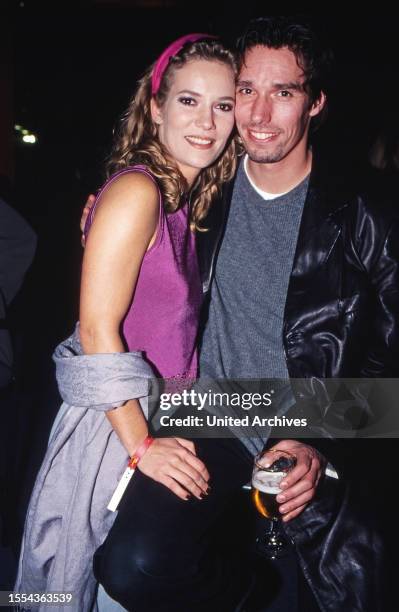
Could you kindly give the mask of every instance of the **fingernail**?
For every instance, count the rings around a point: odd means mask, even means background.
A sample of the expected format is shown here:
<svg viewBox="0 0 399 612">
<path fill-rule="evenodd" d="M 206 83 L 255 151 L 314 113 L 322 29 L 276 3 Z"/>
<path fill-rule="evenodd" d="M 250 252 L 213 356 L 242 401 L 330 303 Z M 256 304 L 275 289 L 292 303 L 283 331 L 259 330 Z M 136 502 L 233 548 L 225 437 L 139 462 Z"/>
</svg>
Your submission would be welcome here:
<svg viewBox="0 0 399 612">
<path fill-rule="evenodd" d="M 276 498 L 278 502 L 284 502 L 286 501 L 286 497 L 283 495 L 278 495 L 277 498 Z"/>
<path fill-rule="evenodd" d="M 287 484 L 289 483 L 283 482 L 279 484 L 280 488 L 285 488 L 289 485 Z"/>
</svg>

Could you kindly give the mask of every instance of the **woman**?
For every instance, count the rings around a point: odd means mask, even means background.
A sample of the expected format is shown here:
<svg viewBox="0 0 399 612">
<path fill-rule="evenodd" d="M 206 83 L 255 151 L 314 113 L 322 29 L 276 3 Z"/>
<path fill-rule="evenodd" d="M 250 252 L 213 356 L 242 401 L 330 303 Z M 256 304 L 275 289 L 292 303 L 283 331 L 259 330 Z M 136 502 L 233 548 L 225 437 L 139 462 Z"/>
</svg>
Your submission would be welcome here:
<svg viewBox="0 0 399 612">
<path fill-rule="evenodd" d="M 93 208 L 95 219 L 87 239 L 82 274 L 80 317 L 80 338 L 85 353 L 119 352 L 126 349 L 144 351 L 147 359 L 157 374 L 164 379 L 186 381 L 194 379 L 197 373 L 196 339 L 200 304 L 202 295 L 195 251 L 193 230 L 197 229 L 225 175 L 233 175 L 235 164 L 235 143 L 231 142 L 229 148 L 220 159 L 234 125 L 234 65 L 232 55 L 210 38 L 186 45 L 178 54 L 167 49 L 154 67 L 145 74 L 125 116 L 109 165 L 112 177 L 100 194 L 98 206 Z M 158 439 L 140 463 L 140 469 L 169 488 L 184 500 L 188 490 L 198 497 L 206 488 L 206 469 L 195 457 L 192 444 L 176 439 Z M 147 425 L 136 399 L 106 414 L 131 457 L 149 433 Z M 189 211 L 187 195 L 193 188 L 198 195 Z M 160 209 L 160 197 L 165 210 Z M 184 450 L 184 461 L 179 457 Z"/>
<path fill-rule="evenodd" d="M 184 37 L 169 46 L 141 80 L 121 124 L 109 164 L 110 178 L 99 194 L 88 220 L 81 288 L 80 325 L 74 337 L 57 349 L 55 356 L 62 395 L 66 402 L 54 428 L 48 451 L 36 483 L 28 512 L 16 591 L 46 592 L 58 590 L 74 592 L 74 610 L 90 609 L 94 592 L 94 580 L 86 565 L 88 557 L 103 540 L 112 521 L 105 514 L 104 493 L 113 481 L 110 475 L 116 463 L 121 472 L 120 456 L 140 459 L 140 472 L 166 489 L 183 504 L 191 494 L 200 501 L 208 489 L 209 475 L 205 465 L 197 456 L 192 442 L 177 438 L 153 440 L 149 435 L 146 419 L 138 399 L 145 395 L 140 381 L 155 373 L 180 388 L 190 383 L 197 373 L 196 339 L 201 295 L 201 288 L 195 250 L 195 234 L 222 182 L 233 176 L 236 160 L 236 143 L 230 137 L 234 126 L 235 64 L 233 56 L 211 36 L 194 34 Z M 71 375 L 71 384 L 64 382 L 64 367 Z M 126 389 L 126 379 L 138 387 Z"/>
</svg>

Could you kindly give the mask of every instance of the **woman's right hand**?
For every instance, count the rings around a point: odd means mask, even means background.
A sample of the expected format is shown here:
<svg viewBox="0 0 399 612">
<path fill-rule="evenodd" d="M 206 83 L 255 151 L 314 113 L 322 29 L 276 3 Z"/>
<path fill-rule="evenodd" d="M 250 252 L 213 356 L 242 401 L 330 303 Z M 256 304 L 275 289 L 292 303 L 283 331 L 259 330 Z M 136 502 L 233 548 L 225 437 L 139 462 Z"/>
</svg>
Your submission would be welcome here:
<svg viewBox="0 0 399 612">
<path fill-rule="evenodd" d="M 139 462 L 138 469 L 147 476 L 164 485 L 180 498 L 187 501 L 191 494 L 199 499 L 208 491 L 209 474 L 205 465 L 195 454 L 195 447 L 193 442 L 182 438 L 156 438 Z"/>
</svg>

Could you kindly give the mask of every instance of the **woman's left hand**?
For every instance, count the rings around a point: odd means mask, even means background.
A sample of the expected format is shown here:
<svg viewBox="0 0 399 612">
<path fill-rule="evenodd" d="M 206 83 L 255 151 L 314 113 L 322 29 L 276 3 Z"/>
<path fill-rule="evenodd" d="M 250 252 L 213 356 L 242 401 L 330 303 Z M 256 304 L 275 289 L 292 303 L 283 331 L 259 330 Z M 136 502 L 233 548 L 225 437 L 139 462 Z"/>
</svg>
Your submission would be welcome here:
<svg viewBox="0 0 399 612">
<path fill-rule="evenodd" d="M 209 473 L 205 465 L 196 455 L 195 447 L 192 441 L 181 438 L 156 438 L 139 462 L 138 469 L 151 478 L 167 487 L 176 495 L 186 501 L 192 495 L 201 500 L 203 495 L 207 493 L 209 477 Z"/>
</svg>

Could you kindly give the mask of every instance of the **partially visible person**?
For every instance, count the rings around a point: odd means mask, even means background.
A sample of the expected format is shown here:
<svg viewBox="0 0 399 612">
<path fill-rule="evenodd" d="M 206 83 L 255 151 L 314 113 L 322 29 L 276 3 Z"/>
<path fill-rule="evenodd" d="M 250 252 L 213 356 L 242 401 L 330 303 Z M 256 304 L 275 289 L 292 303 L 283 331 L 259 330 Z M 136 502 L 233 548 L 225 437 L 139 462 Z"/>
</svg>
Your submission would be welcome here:
<svg viewBox="0 0 399 612">
<path fill-rule="evenodd" d="M 36 247 L 36 236 L 34 232 L 21 215 L 0 198 L 0 390 L 5 388 L 12 378 L 13 358 L 12 344 L 7 319 L 7 310 L 20 289 L 25 275 L 33 259 Z"/>
<path fill-rule="evenodd" d="M 9 317 L 10 308 L 15 297 L 20 289 L 27 271 L 32 262 L 36 247 L 36 236 L 34 232 L 20 214 L 0 198 L 0 416 L 1 420 L 0 433 L 0 542 L 9 545 L 14 527 L 16 484 L 16 471 L 15 467 L 18 454 L 16 450 L 20 433 L 16 430 L 18 418 L 16 414 L 14 374 L 13 339 L 10 332 Z M 4 584 L 0 579 L 0 584 L 5 588 Z"/>
</svg>

